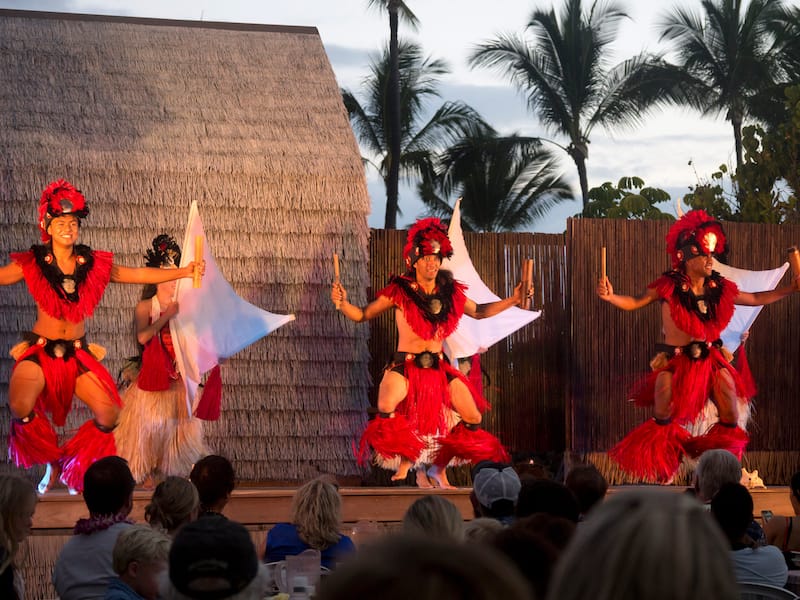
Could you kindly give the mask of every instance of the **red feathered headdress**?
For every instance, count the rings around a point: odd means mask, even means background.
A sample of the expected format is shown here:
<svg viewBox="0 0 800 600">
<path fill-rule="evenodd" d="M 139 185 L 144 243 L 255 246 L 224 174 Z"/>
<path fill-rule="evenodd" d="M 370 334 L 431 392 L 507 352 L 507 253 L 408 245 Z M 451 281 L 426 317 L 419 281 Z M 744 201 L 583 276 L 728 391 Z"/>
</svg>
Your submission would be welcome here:
<svg viewBox="0 0 800 600">
<path fill-rule="evenodd" d="M 666 237 L 666 251 L 672 258 L 672 268 L 678 268 L 684 261 L 694 257 L 712 255 L 722 262 L 726 262 L 728 248 L 726 236 L 721 223 L 710 216 L 704 210 L 691 210 L 672 225 Z"/>
<path fill-rule="evenodd" d="M 438 255 L 443 258 L 450 258 L 453 253 L 452 245 L 447 235 L 447 230 L 437 217 L 418 220 L 409 230 L 406 244 L 403 251 L 407 269 L 411 269 L 415 263 L 420 257 L 428 255 Z"/>
<path fill-rule="evenodd" d="M 80 191 L 67 181 L 61 179 L 50 183 L 41 195 L 39 210 L 39 225 L 41 232 L 42 241 L 46 243 L 50 241 L 51 237 L 46 231 L 53 218 L 71 214 L 81 219 L 90 213 L 84 197 Z"/>
</svg>

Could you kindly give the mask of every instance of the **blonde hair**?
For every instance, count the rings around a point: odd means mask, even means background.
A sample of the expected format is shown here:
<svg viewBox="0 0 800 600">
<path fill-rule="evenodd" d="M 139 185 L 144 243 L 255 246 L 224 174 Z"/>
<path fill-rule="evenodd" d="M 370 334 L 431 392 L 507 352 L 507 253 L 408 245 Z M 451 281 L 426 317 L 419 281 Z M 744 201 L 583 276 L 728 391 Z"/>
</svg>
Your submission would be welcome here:
<svg viewBox="0 0 800 600">
<path fill-rule="evenodd" d="M 407 510 L 402 521 L 403 531 L 408 534 L 417 534 L 460 541 L 464 539 L 464 523 L 461 514 L 456 506 L 450 501 L 438 495 L 427 495 L 416 500 Z"/>
<path fill-rule="evenodd" d="M 502 523 L 496 519 L 487 517 L 479 517 L 466 522 L 463 527 L 464 539 L 468 542 L 475 542 L 481 544 L 489 544 L 497 535 L 497 534 L 505 529 Z"/>
<path fill-rule="evenodd" d="M 335 486 L 319 478 L 307 482 L 296 491 L 291 505 L 292 522 L 296 525 L 300 539 L 313 548 L 319 550 L 325 549 L 337 543 L 340 539 L 341 515 L 341 499 Z"/>
<path fill-rule="evenodd" d="M 199 497 L 197 489 L 192 482 L 186 479 L 174 476 L 169 476 L 156 487 L 150 502 L 145 508 L 145 519 L 153 527 L 157 527 L 168 533 L 174 532 L 178 527 L 192 520 L 199 508 Z"/>
<path fill-rule="evenodd" d="M 145 525 L 134 525 L 121 532 L 117 539 L 112 552 L 112 565 L 115 572 L 121 576 L 126 570 L 131 562 L 151 563 L 168 560 L 171 540 L 166 534 Z"/>
<path fill-rule="evenodd" d="M 653 600 L 726 600 L 739 598 L 727 541 L 709 514 L 697 500 L 682 493 L 657 489 L 631 491 L 615 494 L 593 509 L 592 517 L 581 524 L 558 562 L 549 587 L 547 598 L 561 600 L 631 600 L 642 598 Z"/>
<path fill-rule="evenodd" d="M 19 548 L 21 540 L 16 540 L 13 534 L 15 525 L 25 516 L 25 508 L 31 504 L 35 505 L 38 498 L 33 483 L 17 475 L 3 473 L 0 477 L 0 545 L 6 551 L 0 562 L 0 572 L 4 571 L 13 561 Z"/>
</svg>

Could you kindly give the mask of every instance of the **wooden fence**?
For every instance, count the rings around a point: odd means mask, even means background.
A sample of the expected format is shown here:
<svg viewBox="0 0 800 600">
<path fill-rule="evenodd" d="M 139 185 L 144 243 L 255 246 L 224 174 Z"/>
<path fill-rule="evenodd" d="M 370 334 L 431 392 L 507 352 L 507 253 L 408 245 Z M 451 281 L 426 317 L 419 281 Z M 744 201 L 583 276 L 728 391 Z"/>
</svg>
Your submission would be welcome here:
<svg viewBox="0 0 800 600">
<path fill-rule="evenodd" d="M 632 482 L 607 459 L 605 452 L 628 431 L 649 417 L 649 411 L 626 402 L 626 393 L 632 383 L 648 370 L 653 348 L 660 338 L 660 317 L 656 303 L 636 312 L 624 312 L 596 298 L 595 291 L 601 246 L 608 247 L 608 275 L 618 293 L 636 295 L 671 265 L 663 247 L 669 222 L 592 219 L 570 219 L 565 234 L 464 234 L 471 259 L 486 284 L 500 296 L 510 294 L 519 276 L 522 259 L 534 258 L 535 308 L 544 312 L 540 318 L 483 354 L 481 364 L 488 378 L 487 395 L 494 406 L 483 422 L 518 456 L 550 454 L 595 463 L 613 484 Z M 800 465 L 800 420 L 793 418 L 799 385 L 800 319 L 800 295 L 794 295 L 763 310 L 753 327 L 745 349 L 759 389 L 750 426 L 751 442 L 743 464 L 750 469 L 757 468 L 767 483 L 784 485 Z M 731 247 L 729 265 L 754 270 L 776 268 L 786 260 L 786 248 L 800 242 L 800 226 L 725 223 Z M 404 231 L 371 230 L 370 297 L 385 284 L 390 273 L 403 271 Z M 373 406 L 384 363 L 397 342 L 392 314 L 387 314 L 371 323 L 370 341 Z M 789 275 L 778 285 L 788 285 Z"/>
</svg>

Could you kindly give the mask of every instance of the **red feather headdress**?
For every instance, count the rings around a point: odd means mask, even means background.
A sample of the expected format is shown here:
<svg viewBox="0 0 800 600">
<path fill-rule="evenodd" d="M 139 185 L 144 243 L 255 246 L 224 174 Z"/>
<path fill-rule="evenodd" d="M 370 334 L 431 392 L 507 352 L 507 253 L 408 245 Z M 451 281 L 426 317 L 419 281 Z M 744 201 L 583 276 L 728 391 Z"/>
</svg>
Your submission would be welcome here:
<svg viewBox="0 0 800 600">
<path fill-rule="evenodd" d="M 447 230 L 437 217 L 418 220 L 409 230 L 406 244 L 403 251 L 407 269 L 410 269 L 420 257 L 428 255 L 438 255 L 443 258 L 450 258 L 454 252 L 447 234 Z"/>
<path fill-rule="evenodd" d="M 684 261 L 694 257 L 712 255 L 722 262 L 726 262 L 728 247 L 725 232 L 720 222 L 714 219 L 702 210 L 691 210 L 672 225 L 666 237 L 666 251 L 672 258 L 672 268 L 678 268 Z"/>
<path fill-rule="evenodd" d="M 61 179 L 50 183 L 41 195 L 39 210 L 39 224 L 42 240 L 45 244 L 50 241 L 51 237 L 46 231 L 53 218 L 69 214 L 73 215 L 80 219 L 84 218 L 90 213 L 84 197 L 80 191 L 67 181 Z"/>
</svg>

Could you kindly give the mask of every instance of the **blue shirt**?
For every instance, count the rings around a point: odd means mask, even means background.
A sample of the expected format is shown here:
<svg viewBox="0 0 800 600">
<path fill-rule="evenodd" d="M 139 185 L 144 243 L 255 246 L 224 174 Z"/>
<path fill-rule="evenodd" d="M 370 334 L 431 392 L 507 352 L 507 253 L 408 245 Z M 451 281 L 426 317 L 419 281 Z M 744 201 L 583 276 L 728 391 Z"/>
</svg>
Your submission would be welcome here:
<svg viewBox="0 0 800 600">
<path fill-rule="evenodd" d="M 275 562 L 283 560 L 288 556 L 295 556 L 310 548 L 300 537 L 295 524 L 285 523 L 278 523 L 268 532 L 264 557 L 264 562 Z M 321 551 L 321 566 L 330 569 L 334 568 L 337 562 L 345 555 L 355 551 L 355 546 L 349 537 L 340 534 L 339 541 Z"/>
</svg>

